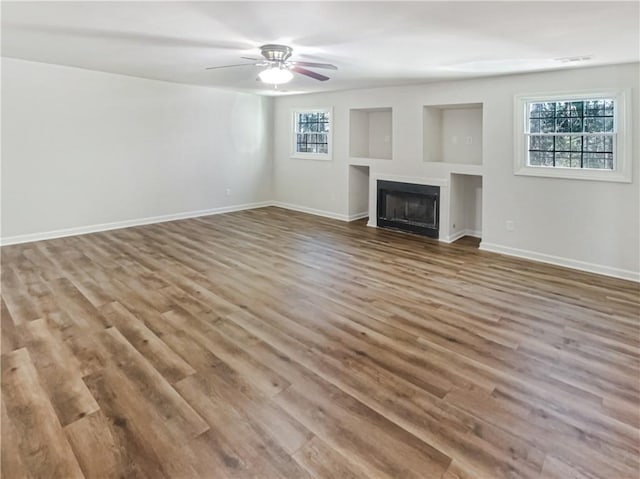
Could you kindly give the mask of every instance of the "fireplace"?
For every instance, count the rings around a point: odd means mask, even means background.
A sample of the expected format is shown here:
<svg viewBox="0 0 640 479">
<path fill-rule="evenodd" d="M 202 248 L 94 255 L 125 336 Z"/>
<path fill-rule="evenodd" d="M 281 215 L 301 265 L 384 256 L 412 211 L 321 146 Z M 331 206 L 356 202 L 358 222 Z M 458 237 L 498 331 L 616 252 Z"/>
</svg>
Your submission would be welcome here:
<svg viewBox="0 0 640 479">
<path fill-rule="evenodd" d="M 440 187 L 434 186 L 377 180 L 377 226 L 403 230 L 431 237 L 438 238 L 439 230 L 439 201 Z"/>
</svg>

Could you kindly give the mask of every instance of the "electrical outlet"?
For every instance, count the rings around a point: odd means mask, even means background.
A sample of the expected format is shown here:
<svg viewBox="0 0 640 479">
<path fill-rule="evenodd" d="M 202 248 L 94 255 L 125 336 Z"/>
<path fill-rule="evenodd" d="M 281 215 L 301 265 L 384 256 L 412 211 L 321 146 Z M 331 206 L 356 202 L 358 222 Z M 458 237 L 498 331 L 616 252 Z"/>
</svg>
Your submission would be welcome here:
<svg viewBox="0 0 640 479">
<path fill-rule="evenodd" d="M 231 194 L 231 190 L 232 189 L 228 188 L 226 190 L 226 196 L 230 196 Z"/>
<path fill-rule="evenodd" d="M 515 229 L 515 224 L 513 220 L 507 220 L 506 223 L 506 230 L 509 231 L 514 231 Z"/>
<path fill-rule="evenodd" d="M 468 136 L 466 137 L 465 138 L 465 144 L 470 145 L 473 143 L 473 139 L 472 136 Z"/>
</svg>

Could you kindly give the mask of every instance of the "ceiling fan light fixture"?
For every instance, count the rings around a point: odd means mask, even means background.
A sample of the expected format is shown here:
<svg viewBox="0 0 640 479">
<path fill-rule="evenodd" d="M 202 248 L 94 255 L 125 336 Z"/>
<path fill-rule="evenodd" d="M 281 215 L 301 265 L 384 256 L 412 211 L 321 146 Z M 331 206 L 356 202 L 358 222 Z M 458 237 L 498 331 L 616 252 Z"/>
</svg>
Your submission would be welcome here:
<svg viewBox="0 0 640 479">
<path fill-rule="evenodd" d="M 258 75 L 261 81 L 268 84 L 278 85 L 286 83 L 290 81 L 293 77 L 293 73 L 287 69 L 274 66 L 266 69 L 259 73 Z"/>
<path fill-rule="evenodd" d="M 249 57 L 241 57 L 244 59 L 253 61 L 253 63 L 246 63 L 208 67 L 207 70 L 214 70 L 233 67 L 250 67 L 254 66 L 267 67 L 263 71 L 259 72 L 257 80 L 262 81 L 263 83 L 276 86 L 287 83 L 294 77 L 294 73 L 301 75 L 320 81 L 328 81 L 330 77 L 308 69 L 305 67 L 337 70 L 337 66 L 327 63 L 323 63 L 300 61 L 289 61 L 292 51 L 291 47 L 275 44 L 269 44 L 261 46 L 261 53 L 265 60 Z"/>
</svg>

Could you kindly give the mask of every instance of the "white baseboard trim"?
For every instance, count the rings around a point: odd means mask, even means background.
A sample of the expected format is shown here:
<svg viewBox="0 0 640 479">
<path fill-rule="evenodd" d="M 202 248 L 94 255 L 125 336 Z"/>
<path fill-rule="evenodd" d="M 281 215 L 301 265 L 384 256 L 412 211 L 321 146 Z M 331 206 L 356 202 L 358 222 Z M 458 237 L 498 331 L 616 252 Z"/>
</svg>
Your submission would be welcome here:
<svg viewBox="0 0 640 479">
<path fill-rule="evenodd" d="M 502 246 L 500 245 L 482 242 L 480 246 L 481 250 L 522 258 L 555 265 L 604 275 L 633 281 L 640 282 L 640 272 L 615 268 L 576 260 L 569 259 L 537 252 Z"/>
<path fill-rule="evenodd" d="M 271 202 L 271 206 L 279 207 L 290 210 L 305 213 L 306 213 L 347 222 L 355 221 L 369 216 L 368 211 L 347 215 L 307 207 L 276 201 L 273 202 Z"/>
<path fill-rule="evenodd" d="M 235 205 L 203 210 L 199 210 L 165 215 L 108 223 L 63 229 L 45 232 L 5 237 L 1 239 L 0 244 L 4 246 L 52 239 L 118 229 L 184 219 L 206 216 L 271 206 L 273 202 L 267 201 L 239 205 Z"/>
<path fill-rule="evenodd" d="M 364 212 L 352 214 L 348 216 L 348 220 L 349 222 L 358 220 L 369 217 L 369 215 L 368 211 L 366 211 Z"/>
<path fill-rule="evenodd" d="M 348 215 L 340 214 L 328 211 L 311 208 L 277 201 L 275 201 L 270 203 L 273 206 L 295 211 L 338 220 L 347 222 L 352 220 Z"/>
<path fill-rule="evenodd" d="M 0 245 L 5 246 L 79 235 L 111 230 L 198 217 L 273 206 L 347 222 L 357 220 L 369 216 L 368 212 L 346 215 L 280 202 L 266 201 L 246 204 L 228 206 L 204 210 L 199 210 L 159 216 L 72 228 L 1 238 Z M 633 281 L 640 282 L 640 272 L 615 268 L 541 253 L 482 242 L 480 246 L 480 250 L 507 255 L 609 276 Z M 464 236 L 481 237 L 481 231 L 465 230 L 447 238 L 438 239 L 445 243 L 451 243 Z M 377 227 L 373 222 L 369 221 L 367 227 Z"/>
<path fill-rule="evenodd" d="M 331 212 L 309 208 L 281 202 L 265 201 L 260 202 L 222 207 L 204 210 L 200 210 L 129 220 L 56 230 L 51 231 L 5 237 L 0 239 L 0 245 L 5 246 L 86 234 L 151 224 L 199 217 L 245 210 L 274 206 L 347 222 L 353 221 L 367 217 L 368 211 L 350 215 L 343 215 Z"/>
<path fill-rule="evenodd" d="M 470 236 L 478 238 L 482 238 L 482 232 L 475 230 L 462 230 L 452 235 L 447 237 L 443 237 L 439 238 L 439 241 L 449 244 L 452 243 L 465 236 Z"/>
</svg>

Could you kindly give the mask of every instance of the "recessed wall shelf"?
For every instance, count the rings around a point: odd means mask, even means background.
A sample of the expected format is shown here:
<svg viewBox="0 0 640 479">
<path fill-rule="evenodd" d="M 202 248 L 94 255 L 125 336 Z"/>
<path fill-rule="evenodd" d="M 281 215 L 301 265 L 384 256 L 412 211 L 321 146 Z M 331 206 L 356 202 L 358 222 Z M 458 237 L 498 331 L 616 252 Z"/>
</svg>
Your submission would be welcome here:
<svg viewBox="0 0 640 479">
<path fill-rule="evenodd" d="M 362 166 L 350 165 L 348 169 L 348 186 L 349 184 L 348 199 L 349 203 L 348 208 L 349 220 L 360 219 L 368 216 L 369 198 L 370 168 L 367 166 Z"/>
<path fill-rule="evenodd" d="M 482 156 L 482 139 L 483 107 L 482 103 L 472 103 L 468 104 L 428 105 L 423 107 L 423 161 L 428 162 L 440 162 L 456 164 L 462 164 L 481 165 L 483 161 Z"/>
<path fill-rule="evenodd" d="M 382 107 L 380 108 L 350 109 L 349 152 L 351 158 L 384 159 L 392 159 L 392 108 Z"/>
<path fill-rule="evenodd" d="M 459 238 L 467 235 L 482 238 L 482 198 L 483 180 L 482 176 L 474 175 L 452 173 L 450 177 L 449 200 L 449 224 L 440 229 L 447 231 L 448 241 L 454 241 Z"/>
</svg>

